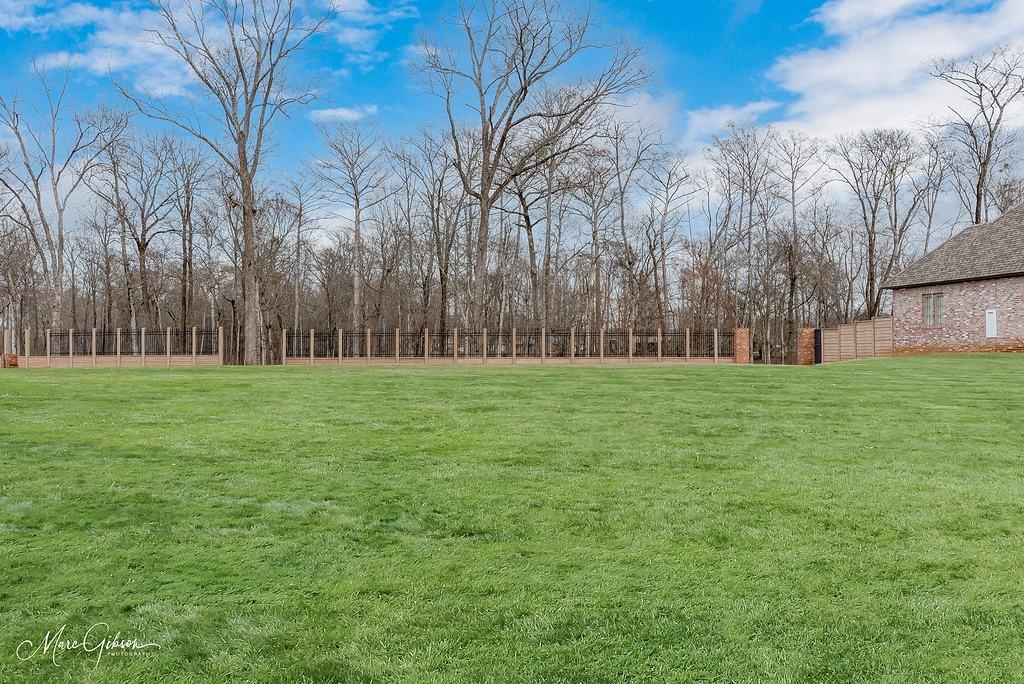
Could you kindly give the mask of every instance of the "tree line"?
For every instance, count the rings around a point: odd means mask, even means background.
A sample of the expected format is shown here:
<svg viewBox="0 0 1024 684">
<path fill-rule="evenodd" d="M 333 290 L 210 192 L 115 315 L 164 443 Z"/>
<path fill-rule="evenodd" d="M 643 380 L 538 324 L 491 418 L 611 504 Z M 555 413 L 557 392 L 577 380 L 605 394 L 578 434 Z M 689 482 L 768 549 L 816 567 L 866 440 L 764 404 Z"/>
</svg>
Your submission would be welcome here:
<svg viewBox="0 0 1024 684">
<path fill-rule="evenodd" d="M 279 118 L 300 113 L 317 95 L 298 69 L 299 59 L 333 18 L 291 0 L 162 0 L 153 38 L 191 74 L 194 91 L 188 103 L 114 84 L 122 105 L 77 109 L 70 104 L 71 74 L 36 69 L 38 88 L 29 98 L 0 93 L 0 222 L 0 312 L 4 326 L 12 329 L 225 326 L 229 360 L 251 365 L 275 360 L 283 328 L 351 329 L 614 329 L 751 328 L 755 357 L 768 363 L 792 360 L 798 327 L 832 325 L 885 312 L 885 280 L 965 224 L 990 220 L 1021 200 L 1024 183 L 1018 173 L 1018 110 L 1024 95 L 1024 56 L 1007 47 L 967 59 L 935 59 L 930 73 L 950 86 L 949 116 L 902 129 L 867 129 L 824 140 L 770 126 L 730 124 L 702 150 L 685 150 L 636 117 L 629 104 L 651 79 L 637 47 L 602 35 L 589 11 L 554 0 L 494 0 L 458 5 L 444 30 L 421 45 L 414 76 L 443 112 L 413 135 L 392 136 L 365 119 L 321 124 L 317 152 L 290 174 L 274 170 L 267 158 Z"/>
</svg>

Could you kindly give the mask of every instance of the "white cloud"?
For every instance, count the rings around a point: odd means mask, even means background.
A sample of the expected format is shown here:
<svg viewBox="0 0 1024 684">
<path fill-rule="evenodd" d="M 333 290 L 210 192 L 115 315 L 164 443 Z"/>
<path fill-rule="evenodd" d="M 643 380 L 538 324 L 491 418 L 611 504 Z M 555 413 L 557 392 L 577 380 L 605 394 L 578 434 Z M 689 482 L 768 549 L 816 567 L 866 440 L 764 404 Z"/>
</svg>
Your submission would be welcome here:
<svg viewBox="0 0 1024 684">
<path fill-rule="evenodd" d="M 44 68 L 62 68 L 66 66 L 81 69 L 100 76 L 111 74 L 133 79 L 135 88 L 151 95 L 183 95 L 194 80 L 186 68 L 165 48 L 155 43 L 149 29 L 159 25 L 160 17 L 153 10 L 114 9 L 79 3 L 72 3 L 55 9 L 48 15 L 45 24 L 52 28 L 89 27 L 85 49 L 79 51 L 63 50 L 40 55 L 37 62 Z"/>
<path fill-rule="evenodd" d="M 779 60 L 768 75 L 794 98 L 779 125 L 799 128 L 815 135 L 828 136 L 870 126 L 907 126 L 942 114 L 956 95 L 927 74 L 927 63 L 939 56 L 961 57 L 987 50 L 999 44 L 1018 42 L 1024 30 L 1024 0 L 1000 0 L 982 5 L 961 0 L 834 0 L 822 6 L 814 15 L 835 41 L 830 47 L 801 51 Z"/>
<path fill-rule="evenodd" d="M 370 71 L 374 65 L 384 60 L 389 54 L 379 48 L 383 35 L 398 21 L 417 17 L 419 14 L 415 4 L 410 0 L 395 0 L 386 6 L 379 6 L 367 0 L 341 0 L 336 6 L 336 20 L 329 30 L 337 43 L 349 51 L 346 57 L 347 61 L 360 67 L 363 72 Z"/>
<path fill-rule="evenodd" d="M 0 30 L 15 31 L 34 28 L 39 20 L 39 10 L 46 6 L 42 0 L 0 0 Z"/>
<path fill-rule="evenodd" d="M 780 103 L 770 100 L 755 101 L 742 106 L 726 106 L 693 110 L 687 112 L 687 122 L 684 141 L 688 148 L 705 143 L 715 134 L 723 130 L 730 122 L 741 126 L 758 122 L 762 116 L 779 108 Z"/>
<path fill-rule="evenodd" d="M 841 34 L 897 17 L 908 12 L 946 4 L 939 0 L 831 0 L 815 11 L 815 17 L 830 33 Z"/>
<path fill-rule="evenodd" d="M 346 107 L 342 107 L 314 110 L 310 113 L 310 118 L 315 121 L 321 123 L 334 122 L 351 122 L 374 116 L 378 113 L 378 107 L 375 105 L 365 105 L 365 106 L 350 108 Z"/>
</svg>

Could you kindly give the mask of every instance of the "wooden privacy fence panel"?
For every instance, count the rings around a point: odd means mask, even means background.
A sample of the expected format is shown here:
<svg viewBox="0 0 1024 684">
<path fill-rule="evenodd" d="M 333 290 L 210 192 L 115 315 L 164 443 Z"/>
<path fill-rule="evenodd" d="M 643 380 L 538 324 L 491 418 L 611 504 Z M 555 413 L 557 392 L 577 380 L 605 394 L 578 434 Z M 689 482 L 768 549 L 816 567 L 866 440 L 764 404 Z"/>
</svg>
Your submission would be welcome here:
<svg viewBox="0 0 1024 684">
<path fill-rule="evenodd" d="M 88 330 L 45 330 L 42 334 L 28 329 L 16 337 L 12 331 L 3 331 L 5 350 L 11 350 L 16 341 L 21 344 L 16 354 L 19 368 L 151 367 L 223 365 L 223 329 L 144 329 Z"/>
<path fill-rule="evenodd" d="M 493 361 L 532 362 L 558 361 L 571 363 L 579 361 L 617 362 L 692 361 L 731 363 L 737 360 L 736 335 L 732 330 L 689 330 L 666 332 L 659 330 L 519 330 L 514 328 L 509 330 L 448 330 L 444 332 L 360 329 L 354 330 L 284 330 L 281 336 L 285 365 L 322 365 L 363 362 L 424 362 L 436 360 L 489 362 Z"/>
<path fill-rule="evenodd" d="M 889 356 L 893 356 L 893 336 L 892 319 L 888 317 L 862 321 L 858 321 L 852 324 L 841 325 L 836 328 L 821 330 L 821 362 L 824 363 Z"/>
</svg>

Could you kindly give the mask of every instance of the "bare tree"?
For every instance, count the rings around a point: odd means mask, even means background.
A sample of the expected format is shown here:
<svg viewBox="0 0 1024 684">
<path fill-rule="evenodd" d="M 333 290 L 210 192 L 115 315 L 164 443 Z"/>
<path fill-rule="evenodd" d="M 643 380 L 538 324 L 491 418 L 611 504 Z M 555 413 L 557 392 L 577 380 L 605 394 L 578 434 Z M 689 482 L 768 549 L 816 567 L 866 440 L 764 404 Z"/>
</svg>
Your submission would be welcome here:
<svg viewBox="0 0 1024 684">
<path fill-rule="evenodd" d="M 639 86 L 646 77 L 637 50 L 620 45 L 605 68 L 590 79 L 558 84 L 558 80 L 572 78 L 568 72 L 586 55 L 611 47 L 593 41 L 590 15 L 574 16 L 555 0 L 487 0 L 471 3 L 460 1 L 457 21 L 464 40 L 460 49 L 429 46 L 421 69 L 432 92 L 443 99 L 454 147 L 455 166 L 466 191 L 478 204 L 478 223 L 471 288 L 471 322 L 479 326 L 485 313 L 484 286 L 492 209 L 515 178 L 544 166 L 550 159 L 567 154 L 566 144 L 578 147 L 586 143 L 586 138 L 565 136 L 570 129 L 587 126 L 594 114 Z M 475 155 L 469 153 L 460 132 L 463 107 L 476 117 L 471 127 Z"/>
<path fill-rule="evenodd" d="M 418 180 L 420 201 L 426 214 L 438 277 L 439 296 L 438 309 L 438 329 L 441 333 L 448 329 L 453 253 L 458 231 L 458 221 L 465 208 L 466 195 L 452 165 L 451 145 L 446 137 L 425 128 L 409 145 L 413 152 L 408 153 L 411 168 Z"/>
<path fill-rule="evenodd" d="M 31 107 L 16 97 L 8 98 L 0 97 L 0 124 L 8 129 L 14 141 L 14 150 L 0 168 L 0 184 L 11 194 L 3 212 L 28 235 L 33 245 L 48 289 L 49 326 L 60 326 L 64 313 L 64 299 L 67 216 L 71 202 L 104 153 L 115 141 L 127 125 L 127 115 L 113 110 L 102 109 L 79 115 L 67 112 L 66 99 L 70 75 L 65 71 L 63 80 L 56 87 L 49 82 L 40 67 L 34 66 L 44 101 L 42 108 Z"/>
<path fill-rule="evenodd" d="M 988 220 L 987 198 L 991 188 L 992 174 L 1013 144 L 1017 136 L 1017 130 L 1009 127 L 1007 112 L 1017 102 L 1024 98 L 1024 50 L 1002 46 L 983 56 L 970 57 L 964 60 L 938 59 L 932 65 L 931 75 L 957 88 L 966 104 L 960 107 L 950 106 L 954 118 L 948 127 L 949 134 L 959 149 L 959 163 L 953 167 L 961 200 L 976 224 Z"/>
<path fill-rule="evenodd" d="M 582 156 L 576 177 L 572 182 L 574 202 L 574 210 L 586 223 L 590 237 L 590 271 L 588 300 L 589 308 L 589 321 L 594 330 L 603 329 L 605 323 L 604 298 L 602 287 L 602 266 L 608 218 L 615 203 L 615 184 L 613 163 L 607 150 L 595 148 Z"/>
<path fill-rule="evenodd" d="M 197 206 L 203 186 L 208 179 L 210 169 L 200 150 L 177 141 L 173 151 L 171 180 L 174 190 L 174 203 L 178 220 L 178 229 L 180 240 L 180 313 L 179 323 L 183 328 L 191 322 L 195 302 L 194 257 Z"/>
<path fill-rule="evenodd" d="M 135 250 L 143 324 L 152 326 L 158 324 L 154 314 L 154 300 L 148 263 L 151 245 L 160 236 L 174 231 L 167 220 L 174 208 L 176 190 L 172 178 L 174 167 L 175 141 L 167 137 L 143 136 L 135 139 L 124 136 L 121 140 L 108 148 L 100 171 L 90 183 L 92 190 L 107 203 L 116 217 L 125 238 L 130 238 Z"/>
<path fill-rule="evenodd" d="M 670 286 L 668 272 L 668 255 L 674 241 L 685 202 L 693 192 L 685 161 L 685 154 L 678 150 L 661 150 L 646 167 L 643 186 L 649 197 L 657 223 L 656 233 L 658 266 L 655 272 L 655 288 L 658 299 L 660 324 L 663 329 L 668 326 L 671 307 Z"/>
<path fill-rule="evenodd" d="M 215 105 L 209 113 L 196 108 L 190 112 L 174 111 L 168 102 L 135 95 L 120 85 L 119 89 L 145 115 L 178 128 L 206 144 L 231 172 L 234 188 L 228 199 L 239 208 L 243 314 L 244 362 L 249 365 L 261 363 L 261 345 L 259 285 L 256 280 L 257 237 L 256 232 L 257 177 L 265 162 L 266 145 L 273 121 L 293 106 L 308 103 L 314 98 L 314 90 L 288 84 L 287 71 L 296 54 L 319 32 L 328 16 L 308 17 L 298 0 L 157 0 L 156 5 L 164 26 L 152 32 L 157 43 L 170 51 L 183 63 Z"/>
<path fill-rule="evenodd" d="M 896 129 L 875 129 L 850 136 L 841 136 L 830 149 L 829 167 L 853 193 L 865 241 L 866 261 L 864 280 L 864 301 L 866 314 L 869 318 L 878 315 L 883 293 L 882 285 L 891 276 L 903 257 L 907 239 L 924 195 L 922 186 L 913 182 L 919 162 L 919 145 L 908 132 Z"/>
<path fill-rule="evenodd" d="M 785 245 L 787 293 L 786 298 L 786 335 L 785 348 L 788 359 L 795 359 L 796 347 L 797 311 L 797 286 L 802 254 L 802 239 L 799 220 L 801 206 L 812 196 L 807 191 L 818 176 L 823 166 L 820 160 L 820 142 L 796 131 L 791 131 L 775 138 L 772 152 L 774 159 L 772 170 L 778 177 L 780 193 L 789 210 L 787 239 Z"/>
<path fill-rule="evenodd" d="M 387 183 L 390 173 L 388 166 L 388 153 L 376 128 L 359 122 L 348 122 L 329 127 L 321 127 L 321 133 L 327 149 L 316 161 L 315 169 L 333 199 L 340 202 L 352 211 L 354 261 L 351 321 L 354 328 L 364 327 L 366 320 L 365 303 L 363 297 L 365 281 L 365 259 L 363 239 L 363 214 L 387 199 L 390 194 Z"/>
<path fill-rule="evenodd" d="M 942 137 L 926 131 L 924 142 L 924 157 L 921 172 L 913 181 L 922 190 L 921 219 L 924 230 L 922 253 L 927 254 L 930 250 L 936 225 L 939 215 L 939 207 L 953 167 L 955 163 L 954 155 L 947 150 Z M 952 220 L 959 220 L 959 215 Z"/>
</svg>

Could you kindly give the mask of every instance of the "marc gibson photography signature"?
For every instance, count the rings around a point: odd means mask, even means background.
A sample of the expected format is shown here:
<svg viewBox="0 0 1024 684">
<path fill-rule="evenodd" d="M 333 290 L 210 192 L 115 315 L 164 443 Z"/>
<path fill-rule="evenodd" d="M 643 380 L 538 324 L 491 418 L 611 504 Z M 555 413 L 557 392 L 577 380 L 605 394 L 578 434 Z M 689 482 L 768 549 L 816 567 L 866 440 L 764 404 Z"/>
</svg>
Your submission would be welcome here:
<svg viewBox="0 0 1024 684">
<path fill-rule="evenodd" d="M 121 655 L 136 654 L 152 649 L 159 649 L 161 645 L 151 642 L 143 642 L 136 638 L 122 637 L 120 630 L 111 635 L 108 623 L 98 622 L 90 626 L 79 639 L 66 636 L 67 624 L 63 625 L 55 631 L 48 631 L 41 641 L 37 642 L 27 639 L 21 642 L 16 649 L 16 655 L 20 661 L 27 661 L 39 657 L 49 657 L 54 666 L 60 666 L 59 657 L 77 651 L 95 657 L 94 670 L 98 667 L 104 655 Z"/>
</svg>

